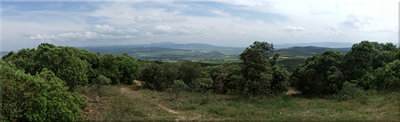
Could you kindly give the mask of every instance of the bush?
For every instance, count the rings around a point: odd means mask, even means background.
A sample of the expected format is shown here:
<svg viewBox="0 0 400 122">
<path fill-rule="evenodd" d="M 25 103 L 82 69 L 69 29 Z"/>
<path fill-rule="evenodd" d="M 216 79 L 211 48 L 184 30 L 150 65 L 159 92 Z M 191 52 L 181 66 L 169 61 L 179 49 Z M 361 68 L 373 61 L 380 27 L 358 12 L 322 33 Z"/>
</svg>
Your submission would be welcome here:
<svg viewBox="0 0 400 122">
<path fill-rule="evenodd" d="M 201 66 L 197 63 L 194 63 L 188 60 L 184 61 L 181 61 L 177 62 L 178 66 L 179 74 L 178 73 L 179 79 L 180 79 L 188 85 L 190 89 L 193 89 L 194 87 L 192 83 L 195 79 L 200 77 L 201 70 Z"/>
<path fill-rule="evenodd" d="M 193 91 L 197 93 L 204 93 L 208 91 L 213 89 L 213 80 L 209 78 L 198 78 L 194 80 L 193 83 L 193 87 L 194 87 Z"/>
<path fill-rule="evenodd" d="M 80 55 L 81 51 L 75 48 L 71 47 L 60 47 L 62 46 L 56 47 L 51 44 L 44 43 L 39 45 L 37 49 L 22 49 L 16 53 L 11 53 L 1 59 L 5 60 L 10 61 L 19 69 L 24 69 L 25 73 L 31 74 L 35 74 L 42 71 L 45 67 L 46 68 L 54 72 L 56 76 L 66 82 L 66 85 L 72 90 L 78 85 L 86 85 L 88 82 L 88 74 L 90 70 L 91 64 L 75 55 Z"/>
<path fill-rule="evenodd" d="M 178 75 L 178 71 L 176 67 L 176 65 L 167 63 L 165 64 L 148 63 L 141 67 L 140 72 L 138 76 L 139 79 L 146 82 L 144 86 L 146 88 L 147 88 L 155 90 L 164 90 L 170 87 L 174 82 L 174 81 Z"/>
<path fill-rule="evenodd" d="M 122 76 L 119 81 L 127 84 L 133 84 L 133 81 L 136 79 L 138 67 L 139 67 L 138 63 L 131 57 L 129 57 L 126 53 L 123 55 L 117 55 L 117 59 L 119 59 L 118 66 L 118 70 L 121 74 Z"/>
<path fill-rule="evenodd" d="M 336 52 L 332 50 L 327 50 L 321 54 L 317 54 L 313 56 L 308 58 L 303 65 L 299 65 L 295 67 L 290 79 L 292 80 L 293 86 L 303 94 L 334 94 L 342 88 L 342 84 L 344 80 L 344 77 L 341 71 L 342 62 L 344 55 L 339 52 Z"/>
<path fill-rule="evenodd" d="M 172 87 L 168 88 L 168 93 L 169 91 L 172 95 L 172 98 L 175 94 L 176 97 L 175 98 L 176 100 L 179 96 L 179 94 L 185 90 L 187 90 L 189 87 L 181 80 L 174 80 L 174 83 L 170 86 Z"/>
<path fill-rule="evenodd" d="M 111 84 L 111 79 L 106 77 L 102 75 L 100 75 L 95 79 L 93 79 L 92 84 L 105 85 Z"/>
<path fill-rule="evenodd" d="M 342 89 L 339 92 L 337 96 L 336 96 L 338 100 L 346 100 L 358 97 L 363 98 L 361 97 L 365 97 L 365 93 L 363 89 L 358 87 L 357 86 L 357 81 L 352 81 L 353 83 L 348 82 L 344 82 L 343 85 Z"/>
<path fill-rule="evenodd" d="M 383 67 L 379 68 L 378 69 L 374 71 L 374 77 L 367 79 L 370 84 L 369 84 L 373 89 L 382 90 L 395 90 L 400 88 L 400 60 L 396 60 L 394 61 L 389 63 Z"/>
<path fill-rule="evenodd" d="M 64 82 L 60 79 L 52 72 L 44 68 L 40 73 L 35 75 L 25 74 L 23 70 L 18 70 L 9 63 L 2 62 L 0 69 L 2 74 L 1 77 L 2 98 L 1 103 L 2 108 L 1 111 L 1 120 L 10 121 L 16 120 L 21 121 L 83 121 L 83 117 L 79 115 L 81 109 L 82 109 L 88 105 L 85 100 L 77 94 L 68 92 L 68 87 L 66 87 Z"/>
<path fill-rule="evenodd" d="M 273 60 L 268 61 L 269 56 L 268 55 L 273 52 L 273 45 L 266 42 L 260 42 L 256 41 L 251 45 L 247 48 L 240 54 L 240 58 L 243 62 L 241 70 L 245 79 L 243 83 L 248 90 L 247 92 L 253 95 L 270 95 L 280 93 L 287 90 L 288 85 L 287 75 L 289 73 L 280 66 L 276 65 L 276 61 L 279 57 L 279 54 L 274 54 Z"/>
</svg>

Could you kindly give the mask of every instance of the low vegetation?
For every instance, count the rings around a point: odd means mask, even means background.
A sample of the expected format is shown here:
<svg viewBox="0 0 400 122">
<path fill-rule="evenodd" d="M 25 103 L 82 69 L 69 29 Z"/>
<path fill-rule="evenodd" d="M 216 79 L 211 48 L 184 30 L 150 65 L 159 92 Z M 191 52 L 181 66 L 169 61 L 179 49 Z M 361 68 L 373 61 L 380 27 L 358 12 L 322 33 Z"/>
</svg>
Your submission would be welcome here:
<svg viewBox="0 0 400 122">
<path fill-rule="evenodd" d="M 55 46 L 45 43 L 40 45 L 35 49 L 22 49 L 16 53 L 12 52 L 2 57 L 0 68 L 2 73 L 1 80 L 2 93 L 1 106 L 1 121 L 137 121 L 196 120 L 209 121 L 220 120 L 235 121 L 301 120 L 400 120 L 400 94 L 399 90 L 400 81 L 399 68 L 400 50 L 390 43 L 380 44 L 375 42 L 363 41 L 358 44 L 354 44 L 350 51 L 345 54 L 332 50 L 327 50 L 307 58 L 302 64 L 294 66 L 292 72 L 288 72 L 279 61 L 280 53 L 274 53 L 273 45 L 269 43 L 256 41 L 242 52 L 239 57 L 241 64 L 226 63 L 218 65 L 211 65 L 205 66 L 198 62 L 183 60 L 172 63 L 158 61 L 136 60 L 126 53 L 119 55 L 97 53 L 72 47 Z"/>
</svg>

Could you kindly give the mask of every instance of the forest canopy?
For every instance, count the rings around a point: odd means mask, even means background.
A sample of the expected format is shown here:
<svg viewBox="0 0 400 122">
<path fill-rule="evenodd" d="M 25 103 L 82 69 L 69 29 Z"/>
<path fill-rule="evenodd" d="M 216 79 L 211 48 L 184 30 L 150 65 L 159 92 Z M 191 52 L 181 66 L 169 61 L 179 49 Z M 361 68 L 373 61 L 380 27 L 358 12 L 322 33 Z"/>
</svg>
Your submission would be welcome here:
<svg viewBox="0 0 400 122">
<path fill-rule="evenodd" d="M 399 88 L 400 82 L 400 50 L 391 43 L 381 43 L 365 41 L 353 45 L 350 51 L 343 55 L 340 51 L 327 50 L 322 53 L 318 53 L 307 58 L 303 64 L 293 66 L 293 73 L 288 72 L 284 65 L 277 63 L 280 53 L 274 53 L 273 43 L 255 41 L 240 54 L 241 65 L 236 65 L 229 62 L 221 65 L 207 66 L 202 67 L 200 63 L 184 60 L 173 63 L 134 59 L 126 53 L 117 55 L 109 54 L 102 54 L 66 46 L 60 46 L 44 43 L 33 49 L 22 49 L 17 52 L 12 52 L 2 57 L 0 69 L 2 73 L 1 77 L 2 95 L 2 119 L 8 121 L 14 120 L 29 121 L 80 121 L 84 118 L 78 114 L 87 106 L 87 101 L 76 91 L 79 87 L 93 84 L 102 85 L 134 84 L 134 80 L 144 81 L 144 88 L 152 90 L 171 92 L 177 99 L 180 92 L 194 92 L 202 94 L 208 93 L 241 95 L 248 96 L 272 96 L 282 94 L 292 87 L 307 95 L 319 95 L 346 94 L 353 89 L 362 90 L 391 90 Z M 38 109 L 43 111 L 34 111 Z"/>
</svg>

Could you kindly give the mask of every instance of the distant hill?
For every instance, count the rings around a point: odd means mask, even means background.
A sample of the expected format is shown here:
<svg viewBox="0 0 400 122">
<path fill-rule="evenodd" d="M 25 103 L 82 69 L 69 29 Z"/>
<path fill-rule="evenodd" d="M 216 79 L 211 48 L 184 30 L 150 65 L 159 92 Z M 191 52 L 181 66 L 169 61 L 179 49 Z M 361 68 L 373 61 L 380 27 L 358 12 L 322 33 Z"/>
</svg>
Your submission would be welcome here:
<svg viewBox="0 0 400 122">
<path fill-rule="evenodd" d="M 155 47 L 169 49 L 191 50 L 196 51 L 208 51 L 206 52 L 216 51 L 220 52 L 226 55 L 239 55 L 245 48 L 246 47 L 241 48 L 235 47 L 229 47 L 215 46 L 207 44 L 198 43 L 178 44 L 170 42 L 162 42 L 160 43 L 156 43 L 137 45 L 121 45 L 101 46 L 92 46 L 82 47 L 78 47 L 76 48 L 84 49 L 96 52 L 99 52 L 103 54 L 105 53 L 116 52 L 112 50 L 118 50 L 136 48 L 142 47 L 143 48 L 153 48 Z"/>
<path fill-rule="evenodd" d="M 114 54 L 114 55 L 126 53 L 136 59 L 140 59 L 147 60 L 145 59 L 156 60 L 160 60 L 165 59 L 174 60 L 191 59 L 198 58 L 196 59 L 206 58 L 210 58 L 223 57 L 226 55 L 222 53 L 217 51 L 201 51 L 191 50 L 177 49 L 158 47 L 118 47 L 112 46 L 110 47 L 87 47 L 83 49 L 85 49 L 94 52 L 98 52 L 102 54 Z"/>
<path fill-rule="evenodd" d="M 348 48 L 352 47 L 354 43 L 344 42 L 314 42 L 312 43 L 294 43 L 278 44 L 274 44 L 274 48 L 279 49 L 293 47 L 303 47 L 307 46 L 320 47 L 337 48 Z"/>
<path fill-rule="evenodd" d="M 335 51 L 339 51 L 344 54 L 348 51 L 352 50 L 351 49 L 350 47 L 348 48 L 333 48 L 321 47 L 308 46 L 304 47 L 292 47 L 284 49 L 280 49 L 275 52 L 282 54 L 280 55 L 283 56 L 290 57 L 294 56 L 299 57 L 299 56 L 306 57 L 312 56 L 317 53 L 321 53 L 327 50 L 331 49 Z"/>
<path fill-rule="evenodd" d="M 5 55 L 6 55 L 10 52 L 12 51 L 1 51 L 0 54 L 0 58 Z"/>
<path fill-rule="evenodd" d="M 215 46 L 207 44 L 198 43 L 178 44 L 170 42 L 163 42 L 159 43 L 155 43 L 139 45 L 121 45 L 101 46 L 97 46 L 79 47 L 77 48 L 89 50 L 95 52 L 99 52 L 102 54 L 110 53 L 113 54 L 120 54 L 127 53 L 135 58 L 140 59 L 166 59 L 197 58 L 208 58 L 228 56 L 237 56 L 241 54 L 245 48 L 231 47 L 227 47 Z M 307 46 L 295 46 L 284 48 L 277 48 L 280 47 L 285 47 L 281 45 L 273 45 L 276 46 L 275 51 L 281 53 L 281 56 L 290 57 L 306 57 L 311 56 L 317 53 L 321 53 L 329 49 L 345 53 L 350 50 L 351 45 L 347 48 L 331 48 L 327 47 Z M 348 43 L 337 43 L 336 45 L 346 46 Z M 325 42 L 320 43 L 321 44 L 333 44 L 334 42 L 331 43 Z M 304 43 L 298 45 L 311 44 L 309 43 Z M 285 46 L 293 45 L 294 44 L 289 44 Z M 312 44 L 318 44 L 317 42 Z"/>
</svg>

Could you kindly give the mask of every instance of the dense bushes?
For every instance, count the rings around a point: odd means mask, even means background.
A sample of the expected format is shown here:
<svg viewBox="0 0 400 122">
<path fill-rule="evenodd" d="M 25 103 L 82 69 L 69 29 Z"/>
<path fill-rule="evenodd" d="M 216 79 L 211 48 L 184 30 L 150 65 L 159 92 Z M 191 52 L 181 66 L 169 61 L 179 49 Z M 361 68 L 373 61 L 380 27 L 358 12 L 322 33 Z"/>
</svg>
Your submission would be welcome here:
<svg viewBox="0 0 400 122">
<path fill-rule="evenodd" d="M 394 61 L 389 63 L 383 67 L 381 67 L 374 71 L 374 77 L 366 79 L 368 83 L 373 89 L 382 90 L 392 90 L 400 88 L 400 60 L 396 60 Z"/>
<path fill-rule="evenodd" d="M 256 41 L 250 47 L 246 48 L 240 56 L 240 58 L 243 62 L 242 67 L 242 72 L 245 79 L 245 86 L 248 90 L 247 92 L 254 95 L 267 95 L 281 93 L 288 90 L 289 83 L 287 79 L 289 74 L 286 70 L 282 70 L 281 66 L 276 65 L 276 59 L 280 56 L 275 53 L 272 61 L 268 61 L 268 54 L 273 52 L 273 45 L 266 42 L 260 42 Z"/>
<path fill-rule="evenodd" d="M 189 61 L 180 61 L 176 63 L 160 63 L 141 61 L 142 64 L 139 73 L 138 78 L 141 80 L 146 81 L 145 87 L 148 88 L 158 90 L 165 90 L 173 86 L 175 80 L 182 80 L 188 87 L 188 91 L 193 91 L 203 93 L 210 91 L 223 94 L 228 93 L 248 93 L 254 95 L 264 95 L 279 94 L 287 91 L 289 86 L 288 77 L 289 73 L 281 65 L 277 65 L 276 60 L 279 56 L 279 54 L 274 54 L 273 60 L 269 60 L 268 53 L 272 51 L 274 45 L 264 42 L 255 42 L 241 54 L 241 59 L 243 62 L 242 67 L 229 63 L 223 65 L 209 66 L 203 68 L 197 63 Z"/>
<path fill-rule="evenodd" d="M 305 64 L 296 66 L 291 77 L 291 85 L 295 87 L 304 94 L 348 94 L 343 91 L 348 91 L 349 86 L 353 89 L 360 88 L 363 90 L 385 90 L 399 86 L 399 71 L 398 71 L 400 63 L 396 58 L 396 54 L 398 50 L 392 43 L 382 44 L 375 42 L 362 41 L 361 43 L 353 45 L 351 50 L 344 55 L 339 52 L 335 52 L 331 50 L 326 51 L 321 54 L 316 54 L 313 56 L 306 59 Z M 345 81 L 353 83 L 351 84 L 343 84 Z"/>
<path fill-rule="evenodd" d="M 305 64 L 295 67 L 295 68 L 291 77 L 293 87 L 294 85 L 298 90 L 304 94 L 331 94 L 335 93 L 341 89 L 344 78 L 342 72 L 340 71 L 344 55 L 339 52 L 336 52 L 332 50 L 328 50 L 321 54 L 317 54 L 313 56 L 306 59 Z"/>
<path fill-rule="evenodd" d="M 72 90 L 78 85 L 85 85 L 92 81 L 101 75 L 103 75 L 111 79 L 113 84 L 117 84 L 121 81 L 124 83 L 131 84 L 136 77 L 136 73 L 139 66 L 134 59 L 126 54 L 122 55 L 113 56 L 112 54 L 101 55 L 101 54 L 79 49 L 72 47 L 55 46 L 51 44 L 44 43 L 39 45 L 37 49 L 22 49 L 16 53 L 12 52 L 2 57 L 2 60 L 11 61 L 19 69 L 24 69 L 25 73 L 31 74 L 35 74 L 46 68 L 54 72 L 56 76 L 65 82 L 68 87 Z"/>
<path fill-rule="evenodd" d="M 15 120 L 22 121 L 80 121 L 84 119 L 79 115 L 81 107 L 82 110 L 87 105 L 85 100 L 75 93 L 71 93 L 67 91 L 68 87 L 66 87 L 63 81 L 55 76 L 55 74 L 45 68 L 39 73 L 35 75 L 25 74 L 23 70 L 19 70 L 12 66 L 12 64 L 2 62 L 0 69 L 2 74 L 1 79 L 2 96 L 1 105 L 2 106 L 1 113 L 2 120 L 9 121 Z"/>
</svg>

